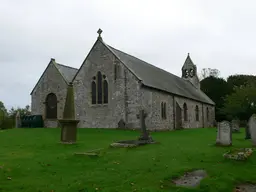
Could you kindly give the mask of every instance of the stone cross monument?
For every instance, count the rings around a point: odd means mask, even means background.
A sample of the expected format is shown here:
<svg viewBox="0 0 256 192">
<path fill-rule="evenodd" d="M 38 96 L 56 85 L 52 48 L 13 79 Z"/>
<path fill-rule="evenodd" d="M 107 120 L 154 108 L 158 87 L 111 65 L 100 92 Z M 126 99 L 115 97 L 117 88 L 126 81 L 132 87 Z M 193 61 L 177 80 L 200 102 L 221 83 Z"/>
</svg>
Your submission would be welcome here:
<svg viewBox="0 0 256 192">
<path fill-rule="evenodd" d="M 140 110 L 140 112 L 137 116 L 137 118 L 141 119 L 140 120 L 141 136 L 140 135 L 139 140 L 147 141 L 151 142 L 153 141 L 152 137 L 151 137 L 146 129 L 145 119 L 147 116 L 146 112 L 145 114 L 144 111 L 145 110 Z"/>
</svg>

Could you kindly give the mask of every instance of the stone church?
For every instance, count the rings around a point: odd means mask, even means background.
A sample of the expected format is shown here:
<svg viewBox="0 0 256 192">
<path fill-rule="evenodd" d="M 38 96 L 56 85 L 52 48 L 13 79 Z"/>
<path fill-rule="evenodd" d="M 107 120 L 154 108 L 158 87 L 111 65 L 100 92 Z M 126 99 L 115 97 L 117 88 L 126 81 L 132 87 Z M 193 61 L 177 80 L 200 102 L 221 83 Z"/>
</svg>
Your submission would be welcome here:
<svg viewBox="0 0 256 192">
<path fill-rule="evenodd" d="M 181 78 L 131 55 L 112 47 L 104 41 L 101 36 L 101 32 L 100 28 L 98 32 L 99 36 L 79 69 L 57 63 L 55 59 L 51 59 L 48 65 L 32 91 L 31 94 L 32 104 L 31 102 L 32 115 L 43 115 L 45 127 L 59 127 L 57 119 L 62 118 L 67 88 L 69 83 L 73 83 L 74 88 L 76 117 L 80 121 L 77 127 L 84 128 L 115 128 L 122 127 L 134 129 L 139 128 L 139 121 L 137 115 L 142 108 L 147 114 L 146 121 L 146 125 L 149 130 L 169 130 L 187 128 L 212 127 L 215 119 L 215 103 L 205 94 L 200 89 L 200 83 L 197 74 L 197 68 L 188 55 L 182 68 L 182 76 Z"/>
</svg>

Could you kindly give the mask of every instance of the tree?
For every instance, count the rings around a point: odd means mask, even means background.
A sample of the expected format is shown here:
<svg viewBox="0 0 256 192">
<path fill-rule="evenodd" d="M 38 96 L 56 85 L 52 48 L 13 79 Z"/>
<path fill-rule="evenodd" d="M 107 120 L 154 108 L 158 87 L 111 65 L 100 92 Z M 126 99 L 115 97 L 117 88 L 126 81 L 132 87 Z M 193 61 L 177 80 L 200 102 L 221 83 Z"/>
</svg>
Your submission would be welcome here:
<svg viewBox="0 0 256 192">
<path fill-rule="evenodd" d="M 1 100 L 0 102 L 0 111 L 2 111 L 6 114 L 5 115 L 7 114 L 7 109 L 6 109 L 4 104 Z"/>
<path fill-rule="evenodd" d="M 234 88 L 234 92 L 231 94 L 226 96 L 225 101 L 225 103 L 223 107 L 222 112 L 225 113 L 231 117 L 229 118 L 238 118 L 241 120 L 248 120 L 253 113 L 256 113 L 256 86 L 253 84 L 249 84 L 242 86 L 242 85 L 238 87 L 238 86 Z"/>
<path fill-rule="evenodd" d="M 19 107 L 16 109 L 12 107 L 9 111 L 9 113 L 8 111 L 9 116 L 14 118 L 19 110 L 20 114 L 20 116 L 30 115 L 31 114 L 30 107 L 29 105 L 26 105 L 25 108 L 21 108 Z"/>
<path fill-rule="evenodd" d="M 217 69 L 205 68 L 203 68 L 200 75 L 200 79 L 202 80 L 206 78 L 211 76 L 215 77 L 219 77 L 220 73 L 221 72 Z"/>
<path fill-rule="evenodd" d="M 209 97 L 215 102 L 215 112 L 216 120 L 219 121 L 224 120 L 226 117 L 226 115 L 222 113 L 223 112 L 219 109 L 223 108 L 225 100 L 224 100 L 226 96 L 232 92 L 232 88 L 223 78 L 213 77 L 215 76 L 211 76 L 207 77 L 200 82 L 201 90 Z"/>
<path fill-rule="evenodd" d="M 248 84 L 256 84 L 256 76 L 250 75 L 230 75 L 227 79 L 227 81 L 233 88 L 247 85 Z"/>
</svg>

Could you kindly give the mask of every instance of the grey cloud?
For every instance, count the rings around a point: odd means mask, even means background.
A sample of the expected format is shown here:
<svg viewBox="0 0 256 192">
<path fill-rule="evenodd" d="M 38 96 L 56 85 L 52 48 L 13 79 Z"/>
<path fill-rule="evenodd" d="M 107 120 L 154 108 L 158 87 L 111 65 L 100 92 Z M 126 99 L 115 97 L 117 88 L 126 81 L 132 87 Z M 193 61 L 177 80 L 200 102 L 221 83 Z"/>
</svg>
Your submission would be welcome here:
<svg viewBox="0 0 256 192">
<path fill-rule="evenodd" d="M 97 37 L 96 31 L 99 27 L 103 29 L 103 40 L 109 44 L 177 75 L 181 75 L 181 67 L 189 51 L 193 60 L 198 66 L 199 71 L 205 67 L 220 69 L 222 77 L 226 77 L 231 74 L 240 73 L 254 74 L 256 70 L 254 66 L 255 60 L 255 38 L 256 28 L 254 24 L 256 14 L 254 10 L 256 3 L 252 0 L 248 0 L 242 3 L 238 1 L 184 0 L 122 0 L 95 0 L 91 1 L 77 0 L 73 1 L 63 0 L 46 0 L 42 1 L 24 0 L 2 0 L 0 8 L 0 73 L 0 98 L 8 107 L 15 106 L 24 106 L 30 103 L 30 92 L 36 83 L 49 62 L 51 57 L 55 58 L 57 62 L 79 68 Z"/>
</svg>

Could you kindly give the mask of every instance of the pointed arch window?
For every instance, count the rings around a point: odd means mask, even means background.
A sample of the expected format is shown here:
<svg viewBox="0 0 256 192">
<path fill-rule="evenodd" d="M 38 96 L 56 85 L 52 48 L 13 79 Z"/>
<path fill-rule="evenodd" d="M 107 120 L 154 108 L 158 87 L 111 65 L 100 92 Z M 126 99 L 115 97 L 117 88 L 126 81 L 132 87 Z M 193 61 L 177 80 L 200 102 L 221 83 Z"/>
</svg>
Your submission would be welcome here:
<svg viewBox="0 0 256 192">
<path fill-rule="evenodd" d="M 92 104 L 96 104 L 97 98 L 96 100 L 97 95 L 96 91 L 97 93 L 96 86 L 96 82 L 94 81 L 93 80 L 91 84 L 91 88 L 92 92 L 91 90 L 92 96 Z"/>
<path fill-rule="evenodd" d="M 57 96 L 53 93 L 51 93 L 47 95 L 45 103 L 46 109 L 46 118 L 49 119 L 56 119 L 57 117 Z"/>
<path fill-rule="evenodd" d="M 117 78 L 118 67 L 117 64 L 114 64 L 114 80 L 118 79 Z"/>
<path fill-rule="evenodd" d="M 198 105 L 196 105 L 195 110 L 196 121 L 199 121 L 199 109 Z"/>
<path fill-rule="evenodd" d="M 184 121 L 188 121 L 188 112 L 187 105 L 185 102 L 183 105 L 183 111 Z"/>
<path fill-rule="evenodd" d="M 161 115 L 162 119 L 166 119 L 166 102 L 161 102 Z"/>
<path fill-rule="evenodd" d="M 103 101 L 104 104 L 108 103 L 108 83 L 106 79 L 105 78 L 107 77 L 104 77 L 103 84 L 103 98 L 104 96 Z"/>
<path fill-rule="evenodd" d="M 206 116 L 208 122 L 209 119 L 209 110 L 207 106 L 206 111 Z"/>
<path fill-rule="evenodd" d="M 102 76 L 101 72 L 98 72 L 97 75 L 97 89 L 98 87 L 97 91 L 98 95 L 97 94 L 98 98 L 97 96 L 98 104 L 102 104 L 102 95 L 103 97 L 102 90 Z"/>
<path fill-rule="evenodd" d="M 108 82 L 106 77 L 107 76 L 103 75 L 100 71 L 96 73 L 98 74 L 92 78 L 91 87 L 91 96 L 92 104 L 107 104 L 108 102 Z"/>
</svg>

